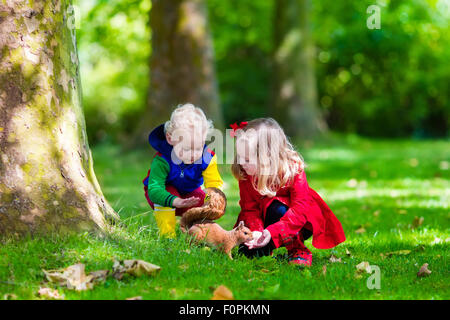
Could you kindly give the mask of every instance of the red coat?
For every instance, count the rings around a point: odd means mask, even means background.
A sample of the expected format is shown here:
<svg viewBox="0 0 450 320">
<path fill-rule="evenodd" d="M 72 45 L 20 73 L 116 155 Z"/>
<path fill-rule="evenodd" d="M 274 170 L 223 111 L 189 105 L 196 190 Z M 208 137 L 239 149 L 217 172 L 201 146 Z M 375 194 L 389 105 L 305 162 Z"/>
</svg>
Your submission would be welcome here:
<svg viewBox="0 0 450 320">
<path fill-rule="evenodd" d="M 300 230 L 304 227 L 313 232 L 312 244 L 315 248 L 322 249 L 328 249 L 334 247 L 346 239 L 341 224 L 331 210 L 319 195 L 312 189 L 308 185 L 304 171 L 295 177 L 291 186 L 285 186 L 278 191 L 275 197 L 262 196 L 253 186 L 251 182 L 251 177 L 247 176 L 245 180 L 239 180 L 241 210 L 236 225 L 242 220 L 251 231 L 263 231 L 266 210 L 273 200 L 277 200 L 288 206 L 289 208 L 280 221 L 267 227 L 267 229 L 271 234 L 273 242 L 277 248 L 290 242 Z"/>
</svg>

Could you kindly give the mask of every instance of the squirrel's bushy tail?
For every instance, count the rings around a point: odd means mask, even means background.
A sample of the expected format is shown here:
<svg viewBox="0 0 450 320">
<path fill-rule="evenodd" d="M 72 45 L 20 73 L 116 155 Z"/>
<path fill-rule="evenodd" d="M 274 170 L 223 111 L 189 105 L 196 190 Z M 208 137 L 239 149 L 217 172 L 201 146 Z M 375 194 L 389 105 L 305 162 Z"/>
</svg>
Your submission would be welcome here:
<svg viewBox="0 0 450 320">
<path fill-rule="evenodd" d="M 201 223 L 207 220 L 214 220 L 218 219 L 224 215 L 226 207 L 226 197 L 224 193 L 219 189 L 215 188 L 208 188 L 204 190 L 207 195 L 207 197 L 203 206 L 199 207 L 192 208 L 184 213 L 180 221 L 180 226 L 183 231 L 187 231 L 193 224 L 197 222 Z"/>
</svg>

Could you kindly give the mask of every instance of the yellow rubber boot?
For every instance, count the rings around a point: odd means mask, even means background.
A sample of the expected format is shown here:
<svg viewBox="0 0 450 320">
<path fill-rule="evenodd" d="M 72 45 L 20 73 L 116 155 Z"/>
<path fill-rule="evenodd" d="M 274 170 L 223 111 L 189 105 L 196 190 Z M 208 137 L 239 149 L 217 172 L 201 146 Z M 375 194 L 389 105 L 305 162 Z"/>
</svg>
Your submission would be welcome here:
<svg viewBox="0 0 450 320">
<path fill-rule="evenodd" d="M 176 228 L 176 223 L 175 208 L 158 206 L 159 205 L 155 205 L 154 214 L 157 225 L 161 236 L 172 238 L 176 238 L 176 234 L 175 230 Z"/>
</svg>

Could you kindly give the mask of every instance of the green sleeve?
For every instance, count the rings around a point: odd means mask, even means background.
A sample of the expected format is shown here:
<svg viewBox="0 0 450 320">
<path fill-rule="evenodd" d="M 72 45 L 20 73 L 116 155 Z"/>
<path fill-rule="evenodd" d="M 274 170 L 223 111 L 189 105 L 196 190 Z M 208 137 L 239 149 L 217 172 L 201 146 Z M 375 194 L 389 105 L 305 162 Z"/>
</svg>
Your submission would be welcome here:
<svg viewBox="0 0 450 320">
<path fill-rule="evenodd" d="M 156 204 L 166 207 L 173 207 L 173 200 L 177 197 L 166 191 L 166 180 L 169 173 L 170 167 L 166 160 L 160 156 L 156 156 L 153 160 L 151 165 L 151 169 L 148 182 L 148 194 L 151 201 Z"/>
</svg>

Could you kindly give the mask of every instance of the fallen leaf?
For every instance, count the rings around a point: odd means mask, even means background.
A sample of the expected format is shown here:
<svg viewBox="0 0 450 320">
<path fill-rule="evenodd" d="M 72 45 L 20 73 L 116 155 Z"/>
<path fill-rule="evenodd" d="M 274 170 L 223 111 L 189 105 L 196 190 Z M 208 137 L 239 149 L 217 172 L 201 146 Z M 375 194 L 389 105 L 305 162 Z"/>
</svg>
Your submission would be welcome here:
<svg viewBox="0 0 450 320">
<path fill-rule="evenodd" d="M 322 275 L 325 276 L 327 271 L 327 266 L 325 265 L 323 265 L 322 270 Z"/>
<path fill-rule="evenodd" d="M 91 289 L 93 288 L 92 280 L 94 276 L 85 274 L 85 265 L 80 263 L 68 267 L 63 269 L 53 270 L 48 270 L 50 271 L 43 270 L 49 282 L 55 283 L 61 286 L 65 286 L 69 289 L 73 289 L 77 291 L 81 291 Z"/>
<path fill-rule="evenodd" d="M 212 296 L 211 300 L 234 300 L 234 298 L 232 292 L 226 286 L 222 285 L 218 286 L 213 293 L 213 298 Z"/>
<path fill-rule="evenodd" d="M 41 287 L 38 291 L 38 295 L 46 299 L 51 299 L 60 300 L 64 299 L 64 296 L 61 296 L 57 290 L 45 287 L 43 288 Z"/>
<path fill-rule="evenodd" d="M 371 273 L 371 270 L 369 262 L 365 261 L 364 261 L 357 265 L 356 264 L 357 273 L 365 273 L 363 272 Z"/>
<path fill-rule="evenodd" d="M 264 273 L 269 273 L 271 272 L 267 269 L 261 269 L 260 271 Z"/>
<path fill-rule="evenodd" d="M 169 290 L 170 294 L 174 296 L 177 296 L 177 292 L 176 288 L 173 288 Z"/>
<path fill-rule="evenodd" d="M 414 250 L 417 251 L 425 251 L 426 247 L 424 246 L 426 245 L 420 244 L 416 246 Z"/>
<path fill-rule="evenodd" d="M 346 249 L 346 254 L 347 256 L 351 257 L 351 253 L 346 247 L 345 251 Z"/>
<path fill-rule="evenodd" d="M 424 263 L 426 264 L 423 264 L 417 274 L 418 277 L 425 277 L 431 274 L 431 272 L 428 268 L 428 263 Z"/>
<path fill-rule="evenodd" d="M 17 295 L 9 293 L 3 295 L 3 300 L 15 300 L 17 299 Z"/>
<path fill-rule="evenodd" d="M 420 217 L 420 218 L 416 216 L 415 217 L 412 224 L 412 228 L 414 229 L 422 225 L 424 221 L 424 217 Z"/>
<path fill-rule="evenodd" d="M 125 299 L 127 300 L 142 300 L 142 296 L 134 296 L 136 297 L 131 297 Z"/>
<path fill-rule="evenodd" d="M 97 270 L 99 271 L 94 271 L 89 273 L 89 275 L 93 277 L 92 280 L 94 282 L 100 282 L 105 281 L 108 274 L 109 274 L 109 270 Z"/>
<path fill-rule="evenodd" d="M 125 260 L 122 262 L 115 259 L 113 266 L 113 277 L 120 281 L 123 277 L 125 273 L 131 275 L 138 277 L 144 275 L 153 275 L 160 271 L 161 267 L 147 262 L 142 260 Z"/>
<path fill-rule="evenodd" d="M 144 274 L 149 275 L 155 274 L 161 270 L 161 267 L 158 266 L 147 262 L 142 260 L 124 260 L 124 265 L 127 270 L 126 272 L 137 277 L 144 275 Z"/>
<path fill-rule="evenodd" d="M 114 260 L 113 267 L 112 266 L 113 271 L 112 275 L 115 279 L 120 280 L 123 278 L 124 274 L 126 274 L 126 268 L 122 265 L 120 261 L 116 260 Z"/>
<path fill-rule="evenodd" d="M 380 213 L 380 210 L 377 210 L 372 214 L 376 217 L 378 217 Z"/>
<path fill-rule="evenodd" d="M 333 263 L 339 262 L 340 264 L 342 261 L 342 259 L 340 258 L 335 257 L 337 256 L 331 255 L 329 261 Z"/>
<path fill-rule="evenodd" d="M 355 233 L 360 234 L 367 232 L 365 231 L 367 230 L 363 227 L 358 228 L 360 229 L 355 230 Z"/>
</svg>

